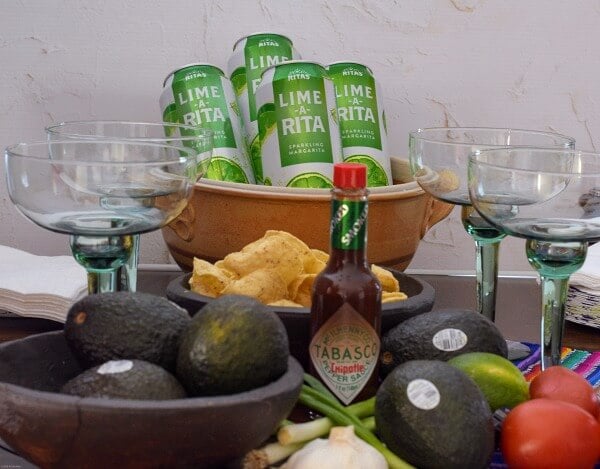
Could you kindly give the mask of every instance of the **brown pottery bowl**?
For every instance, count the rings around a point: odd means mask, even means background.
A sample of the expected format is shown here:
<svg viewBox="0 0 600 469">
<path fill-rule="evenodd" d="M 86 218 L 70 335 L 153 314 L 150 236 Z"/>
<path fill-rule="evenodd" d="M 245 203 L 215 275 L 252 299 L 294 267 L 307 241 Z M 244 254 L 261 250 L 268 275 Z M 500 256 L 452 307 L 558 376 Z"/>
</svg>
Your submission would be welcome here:
<svg viewBox="0 0 600 469">
<path fill-rule="evenodd" d="M 382 334 L 405 320 L 417 315 L 432 310 L 435 298 L 435 290 L 429 283 L 398 271 L 391 271 L 399 282 L 401 291 L 406 292 L 408 299 L 401 301 L 382 304 Z M 276 313 L 285 325 L 288 335 L 291 353 L 302 365 L 306 370 L 308 363 L 308 347 L 310 340 L 310 310 L 307 308 L 268 306 L 272 311 Z M 192 315 L 213 299 L 191 291 L 188 284 L 191 273 L 180 276 L 170 282 L 166 291 L 167 298 L 184 308 Z"/>
<path fill-rule="evenodd" d="M 267 230 L 284 230 L 298 237 L 310 247 L 329 251 L 330 190 L 325 189 L 303 189 L 232 183 L 204 179 L 196 184 L 188 206 L 175 220 L 162 229 L 163 237 L 172 256 L 182 269 L 191 271 L 194 257 L 214 262 L 262 237 Z M 371 262 L 404 271 L 413 257 L 420 241 L 431 226 L 445 218 L 454 206 L 434 199 L 422 190 L 411 177 L 407 159 L 392 158 L 392 168 L 395 185 L 370 189 L 368 228 L 368 257 Z"/>
<path fill-rule="evenodd" d="M 287 372 L 279 379 L 261 388 L 229 396 L 203 397 L 161 401 L 85 398 L 62 394 L 56 392 L 64 383 L 82 371 L 67 344 L 61 330 L 32 336 L 0 345 L 0 436 L 23 457 L 43 468 L 105 469 L 110 468 L 187 468 L 222 467 L 264 442 L 295 405 L 302 382 L 302 367 L 290 356 Z"/>
</svg>

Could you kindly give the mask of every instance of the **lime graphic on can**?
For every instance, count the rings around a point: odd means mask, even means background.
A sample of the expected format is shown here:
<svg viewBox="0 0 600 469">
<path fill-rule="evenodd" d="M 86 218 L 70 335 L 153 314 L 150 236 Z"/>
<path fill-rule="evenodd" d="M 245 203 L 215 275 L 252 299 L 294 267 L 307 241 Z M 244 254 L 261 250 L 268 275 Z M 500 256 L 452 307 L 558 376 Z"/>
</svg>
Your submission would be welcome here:
<svg viewBox="0 0 600 469">
<path fill-rule="evenodd" d="M 202 127 L 212 131 L 214 140 L 213 161 L 205 177 L 224 181 L 254 183 L 255 181 L 247 149 L 243 138 L 240 115 L 232 85 L 219 68 L 209 64 L 190 64 L 177 69 L 169 74 L 165 80 L 160 100 L 163 121 Z"/>
<path fill-rule="evenodd" d="M 360 162 L 367 165 L 369 169 L 368 182 L 369 187 L 383 186 L 392 184 L 391 166 L 387 146 L 387 131 L 381 90 L 371 71 L 367 66 L 352 62 L 336 62 L 328 66 L 328 72 L 334 83 L 336 98 L 336 104 L 342 144 L 344 161 L 351 161 Z"/>
<path fill-rule="evenodd" d="M 211 160 L 205 176 L 209 179 L 219 180 L 242 183 L 248 183 L 246 175 L 241 167 L 233 161 L 227 158 L 216 156 L 218 157 L 213 156 Z"/>
<path fill-rule="evenodd" d="M 287 186 L 297 188 L 332 188 L 333 186 L 332 181 L 320 174 L 313 172 L 308 173 L 304 173 L 296 176 L 290 181 Z"/>
<path fill-rule="evenodd" d="M 341 161 L 342 157 L 339 127 L 336 118 L 335 98 L 332 83 L 322 65 L 307 61 L 289 61 L 269 68 L 263 74 L 262 81 L 256 92 L 258 110 L 259 136 L 259 143 L 255 148 L 261 150 L 253 153 L 260 164 L 262 178 L 275 186 L 306 187 L 323 188 L 332 186 L 333 163 Z"/>
<path fill-rule="evenodd" d="M 388 185 L 388 179 L 385 170 L 377 160 L 367 155 L 353 155 L 345 159 L 345 162 L 359 163 L 367 166 L 367 185 L 370 187 L 375 187 Z"/>
<path fill-rule="evenodd" d="M 272 133 L 277 130 L 277 126 L 275 108 L 273 103 L 267 103 L 260 109 L 261 117 L 258 127 L 258 133 L 251 145 L 251 161 L 256 180 L 259 181 L 266 185 L 272 185 L 269 177 L 268 184 L 263 179 L 262 158 L 261 160 L 262 150 L 262 142 L 267 142 Z"/>
</svg>

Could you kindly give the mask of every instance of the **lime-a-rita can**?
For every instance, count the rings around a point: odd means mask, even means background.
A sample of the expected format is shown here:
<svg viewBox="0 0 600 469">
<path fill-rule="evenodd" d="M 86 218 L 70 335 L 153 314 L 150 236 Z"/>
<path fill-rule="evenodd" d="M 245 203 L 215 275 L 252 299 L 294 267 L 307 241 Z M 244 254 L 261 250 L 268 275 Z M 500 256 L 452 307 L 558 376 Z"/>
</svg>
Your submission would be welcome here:
<svg viewBox="0 0 600 469">
<path fill-rule="evenodd" d="M 342 145 L 344 161 L 360 163 L 367 165 L 367 183 L 369 187 L 392 185 L 391 164 L 387 144 L 387 133 L 383 100 L 383 95 L 380 87 L 369 67 L 355 62 L 335 62 L 327 66 L 329 75 L 333 81 L 336 95 L 336 102 Z"/>
<path fill-rule="evenodd" d="M 163 121 L 198 126 L 213 131 L 214 148 L 211 163 L 204 177 L 211 179 L 243 183 L 256 183 L 242 132 L 242 124 L 232 84 L 221 69 L 213 65 L 197 63 L 186 65 L 171 72 L 166 78 L 163 84 L 163 91 L 160 97 L 160 104 Z"/>
<path fill-rule="evenodd" d="M 290 39 L 280 34 L 265 32 L 251 34 L 240 39 L 234 45 L 232 55 L 228 62 L 228 73 L 236 94 L 239 109 L 241 113 L 245 138 L 253 167 L 255 160 L 259 158 L 257 112 L 256 97 L 255 93 L 265 69 L 273 65 L 294 59 L 300 58 Z"/>
<path fill-rule="evenodd" d="M 289 61 L 269 68 L 263 73 L 262 80 L 256 92 L 256 100 L 258 108 L 259 139 L 260 145 L 260 169 L 264 185 L 316 188 L 332 188 L 333 164 L 342 160 L 341 143 L 336 111 L 333 83 L 322 64 L 308 61 Z"/>
</svg>

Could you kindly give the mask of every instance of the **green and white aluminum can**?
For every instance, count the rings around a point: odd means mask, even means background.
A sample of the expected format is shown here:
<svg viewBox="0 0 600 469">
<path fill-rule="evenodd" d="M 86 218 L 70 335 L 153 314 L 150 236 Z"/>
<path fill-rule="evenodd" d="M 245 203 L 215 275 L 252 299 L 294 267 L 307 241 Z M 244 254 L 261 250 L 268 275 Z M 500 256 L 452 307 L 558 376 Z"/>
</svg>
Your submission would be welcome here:
<svg viewBox="0 0 600 469">
<path fill-rule="evenodd" d="M 263 73 L 262 80 L 256 92 L 256 101 L 258 108 L 258 116 L 260 151 L 260 162 L 263 184 L 278 186 L 315 188 L 332 188 L 333 164 L 342 161 L 341 143 L 336 111 L 333 83 L 322 65 L 314 62 L 297 60 L 287 62 L 270 67 Z"/>
<path fill-rule="evenodd" d="M 256 91 L 261 80 L 262 74 L 266 68 L 289 60 L 301 58 L 290 39 L 280 34 L 268 32 L 260 32 L 243 37 L 236 42 L 233 48 L 233 52 L 228 62 L 228 73 L 235 90 L 238 105 L 242 118 L 244 135 L 253 167 L 259 157 L 258 124 L 257 118 Z"/>
<path fill-rule="evenodd" d="M 211 179 L 242 183 L 255 183 L 247 148 L 243 139 L 241 118 L 232 84 L 221 69 L 211 64 L 197 63 L 183 66 L 170 73 L 163 82 L 163 91 L 159 99 L 163 121 L 198 126 L 213 131 L 214 146 L 211 161 L 205 177 Z"/>
<path fill-rule="evenodd" d="M 329 75 L 333 81 L 335 90 L 337 111 L 340 130 L 344 161 L 360 163 L 367 165 L 367 183 L 369 187 L 384 186 L 393 184 L 390 159 L 388 151 L 386 122 L 381 89 L 369 67 L 358 63 L 345 61 L 332 63 L 327 67 Z"/>
</svg>

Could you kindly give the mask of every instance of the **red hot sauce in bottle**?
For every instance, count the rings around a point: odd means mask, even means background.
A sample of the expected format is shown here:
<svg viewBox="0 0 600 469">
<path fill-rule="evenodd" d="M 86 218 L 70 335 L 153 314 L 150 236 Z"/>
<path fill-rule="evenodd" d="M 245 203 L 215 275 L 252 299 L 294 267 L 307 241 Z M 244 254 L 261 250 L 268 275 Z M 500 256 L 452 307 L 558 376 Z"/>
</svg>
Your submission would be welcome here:
<svg viewBox="0 0 600 469">
<path fill-rule="evenodd" d="M 311 319 L 311 341 L 309 347 L 311 374 L 318 378 L 346 405 L 375 395 L 378 384 L 378 358 L 380 347 L 381 309 L 381 284 L 371 271 L 366 257 L 367 237 L 368 192 L 366 188 L 366 166 L 352 163 L 339 163 L 334 166 L 334 188 L 332 192 L 332 205 L 330 231 L 331 240 L 329 261 L 324 269 L 315 279 L 312 292 Z"/>
</svg>

